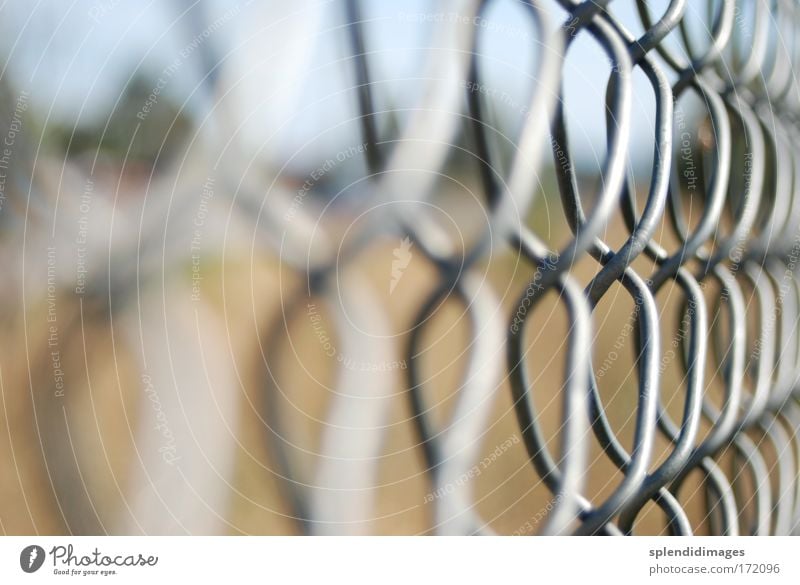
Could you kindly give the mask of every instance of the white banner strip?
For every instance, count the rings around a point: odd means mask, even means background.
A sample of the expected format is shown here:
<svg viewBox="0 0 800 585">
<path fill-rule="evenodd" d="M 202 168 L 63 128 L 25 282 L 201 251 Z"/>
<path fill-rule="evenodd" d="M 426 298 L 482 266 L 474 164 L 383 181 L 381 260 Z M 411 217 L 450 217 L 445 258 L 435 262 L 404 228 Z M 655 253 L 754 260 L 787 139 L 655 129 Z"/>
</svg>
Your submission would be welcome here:
<svg viewBox="0 0 800 585">
<path fill-rule="evenodd" d="M 0 539 L 0 584 L 89 582 L 96 583 L 236 583 L 257 581 L 261 583 L 320 583 L 411 585 L 433 583 L 566 583 L 599 582 L 619 584 L 630 583 L 793 583 L 800 583 L 797 540 L 790 537 L 753 538 L 737 537 L 677 538 L 655 537 L 620 538 L 534 537 L 416 537 L 5 537 Z"/>
</svg>

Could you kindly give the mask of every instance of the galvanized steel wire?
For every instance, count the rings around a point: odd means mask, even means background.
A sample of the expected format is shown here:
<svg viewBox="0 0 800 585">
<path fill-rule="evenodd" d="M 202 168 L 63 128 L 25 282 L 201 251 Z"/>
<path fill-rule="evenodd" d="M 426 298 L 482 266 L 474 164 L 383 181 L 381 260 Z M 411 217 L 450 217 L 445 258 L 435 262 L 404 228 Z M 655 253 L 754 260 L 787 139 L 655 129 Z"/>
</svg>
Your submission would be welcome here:
<svg viewBox="0 0 800 585">
<path fill-rule="evenodd" d="M 273 373 L 288 322 L 302 310 L 309 295 L 321 297 L 336 313 L 341 345 L 348 354 L 376 360 L 405 358 L 407 395 L 431 490 L 450 485 L 474 463 L 491 416 L 493 391 L 508 378 L 521 437 L 533 468 L 555 499 L 540 534 L 631 534 L 641 511 L 652 502 L 664 513 L 670 534 L 691 535 L 698 527 L 681 505 L 681 488 L 692 473 L 702 476 L 711 531 L 720 534 L 795 534 L 800 528 L 800 343 L 800 283 L 796 268 L 800 245 L 800 102 L 794 73 L 799 57 L 797 3 L 780 0 L 754 3 L 752 33 L 745 39 L 737 21 L 743 8 L 732 0 L 702 2 L 713 22 L 705 47 L 689 31 L 686 0 L 671 0 L 663 14 L 655 14 L 645 0 L 635 2 L 644 35 L 634 36 L 614 15 L 614 1 L 559 0 L 566 18 L 532 0 L 524 3 L 537 44 L 527 114 L 518 126 L 511 160 L 505 163 L 491 143 L 487 99 L 468 88 L 482 85 L 481 29 L 472 23 L 484 17 L 494 0 L 452 0 L 437 8 L 462 18 L 435 26 L 436 46 L 451 48 L 428 63 L 418 104 L 391 137 L 378 126 L 368 42 L 358 0 L 348 0 L 345 30 L 357 92 L 362 138 L 367 146 L 367 174 L 358 186 L 358 209 L 383 209 L 342 246 L 302 247 L 304 233 L 293 234 L 294 247 L 275 244 L 284 267 L 304 278 L 295 298 L 285 305 L 263 341 L 265 438 L 301 531 L 320 534 L 372 515 L 369 498 L 334 488 L 338 475 L 360 478 L 366 487 L 375 476 L 386 412 L 380 399 L 392 391 L 344 371 L 334 397 L 323 442 L 323 465 L 312 478 L 296 463 L 279 402 L 285 390 Z M 347 327 L 347 305 L 380 324 L 387 313 L 370 287 L 347 263 L 387 232 L 407 237 L 436 270 L 436 284 L 415 318 L 404 346 L 387 337 L 368 342 Z M 562 87 L 565 58 L 578 38 L 591 38 L 612 63 L 606 95 L 607 147 L 598 192 L 587 196 L 573 164 Z M 627 446 L 619 439 L 604 407 L 592 358 L 596 351 L 594 309 L 617 283 L 630 298 L 635 310 L 635 376 L 638 387 L 633 444 Z M 561 390 L 562 415 L 557 452 L 542 427 L 525 338 L 526 325 L 544 297 L 555 292 L 570 320 Z M 461 304 L 468 327 L 468 358 L 453 413 L 445 425 L 433 419 L 419 349 L 431 315 L 444 302 Z M 455 144 L 467 144 L 478 162 L 485 221 L 480 235 L 461 250 L 430 215 L 427 204 Z M 676 106 L 690 94 L 704 105 L 710 136 L 704 154 L 695 160 L 702 215 L 687 222 Z M 661 332 L 676 330 L 663 318 L 655 295 L 669 285 L 682 293 L 687 334 L 680 339 L 682 416 L 671 417 L 662 398 Z M 629 166 L 632 123 L 633 77 L 638 70 L 648 81 L 655 103 L 653 162 L 645 202 L 640 210 Z M 538 177 L 552 156 L 563 213 L 573 237 L 557 251 L 524 220 L 535 201 Z M 522 317 L 498 310 L 498 293 L 485 282 L 478 265 L 500 254 L 518 257 L 530 274 L 530 283 L 518 297 Z M 445 534 L 491 534 L 489 523 L 478 515 L 470 486 L 435 501 L 435 531 Z M 601 501 L 587 496 L 585 486 L 590 444 L 594 440 L 624 479 Z M 614 213 L 623 214 L 627 240 L 616 249 L 603 240 L 604 230 Z M 716 403 L 706 393 L 708 369 L 722 371 L 725 399 Z M 584 287 L 572 272 L 576 262 L 588 256 L 597 263 L 593 279 Z M 738 474 L 751 478 L 753 517 L 742 515 Z M 654 463 L 654 441 L 659 434 L 672 445 L 668 456 Z M 677 246 L 661 245 L 653 235 L 664 221 Z M 288 228 L 268 201 L 263 210 L 268 225 Z M 656 267 L 648 274 L 633 266 L 640 256 Z M 733 451 L 735 468 L 722 467 L 720 453 Z M 707 286 L 721 291 L 712 304 L 704 293 Z M 735 57 L 742 41 L 752 45 L 743 58 Z M 396 170 L 416 169 L 412 179 Z M 712 323 L 715 314 L 724 315 L 725 323 Z M 391 206 L 411 199 L 417 206 Z M 711 429 L 701 436 L 703 418 Z"/>
</svg>

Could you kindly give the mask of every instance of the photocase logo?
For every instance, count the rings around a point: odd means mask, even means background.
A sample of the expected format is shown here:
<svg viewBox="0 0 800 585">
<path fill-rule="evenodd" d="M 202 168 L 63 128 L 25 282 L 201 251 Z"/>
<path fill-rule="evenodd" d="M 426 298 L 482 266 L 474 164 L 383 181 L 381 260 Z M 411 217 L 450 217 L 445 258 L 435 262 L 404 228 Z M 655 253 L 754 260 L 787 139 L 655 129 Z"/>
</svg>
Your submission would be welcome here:
<svg viewBox="0 0 800 585">
<path fill-rule="evenodd" d="M 43 548 L 37 545 L 30 545 L 23 549 L 20 555 L 20 565 L 22 570 L 27 573 L 32 573 L 41 568 L 45 560 L 45 552 Z"/>
<path fill-rule="evenodd" d="M 391 274 L 391 278 L 389 290 L 390 294 L 392 294 L 403 275 L 404 271 L 408 266 L 412 257 L 410 250 L 413 244 L 411 243 L 410 239 L 407 235 L 401 242 L 400 245 L 393 250 L 393 254 L 394 258 L 392 262 Z"/>
</svg>

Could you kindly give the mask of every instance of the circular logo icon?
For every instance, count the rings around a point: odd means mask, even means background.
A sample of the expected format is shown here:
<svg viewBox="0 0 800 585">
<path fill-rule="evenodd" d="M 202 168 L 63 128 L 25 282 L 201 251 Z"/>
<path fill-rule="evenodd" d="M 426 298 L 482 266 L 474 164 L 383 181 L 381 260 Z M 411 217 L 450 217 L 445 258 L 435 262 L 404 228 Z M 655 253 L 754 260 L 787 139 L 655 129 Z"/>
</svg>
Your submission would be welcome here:
<svg viewBox="0 0 800 585">
<path fill-rule="evenodd" d="M 43 548 L 37 545 L 30 545 L 23 549 L 20 555 L 20 565 L 23 571 L 27 573 L 32 573 L 41 568 L 45 560 L 45 552 Z"/>
</svg>

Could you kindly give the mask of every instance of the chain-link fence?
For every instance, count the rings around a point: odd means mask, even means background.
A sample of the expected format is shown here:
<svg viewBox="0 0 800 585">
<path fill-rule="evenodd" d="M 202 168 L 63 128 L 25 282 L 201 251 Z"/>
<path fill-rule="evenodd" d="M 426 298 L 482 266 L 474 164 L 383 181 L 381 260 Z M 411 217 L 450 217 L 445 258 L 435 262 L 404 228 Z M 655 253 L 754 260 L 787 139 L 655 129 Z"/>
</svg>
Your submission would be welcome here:
<svg viewBox="0 0 800 585">
<path fill-rule="evenodd" d="M 376 324 L 384 311 L 346 266 L 377 238 L 391 230 L 404 242 L 394 256 L 393 275 L 398 276 L 411 249 L 433 267 L 437 284 L 417 310 L 408 342 L 395 347 L 378 338 L 366 340 L 346 324 L 340 333 L 341 352 L 375 363 L 402 361 L 413 422 L 434 499 L 434 524 L 440 533 L 486 533 L 490 524 L 477 513 L 470 482 L 492 414 L 495 392 L 505 378 L 509 381 L 518 428 L 532 466 L 551 494 L 539 533 L 614 534 L 631 532 L 638 515 L 649 504 L 658 505 L 672 534 L 692 534 L 697 525 L 680 503 L 686 478 L 698 473 L 705 504 L 699 517 L 716 534 L 792 534 L 800 521 L 798 373 L 800 288 L 795 267 L 800 243 L 796 64 L 798 6 L 789 2 L 756 2 L 747 7 L 728 1 L 703 3 L 711 26 L 704 46 L 692 34 L 685 0 L 672 0 L 660 14 L 643 1 L 636 2 L 643 35 L 633 35 L 614 15 L 614 2 L 562 2 L 568 16 L 553 28 L 554 9 L 533 2 L 524 4 L 536 46 L 529 100 L 511 138 L 511 153 L 499 151 L 490 113 L 497 92 L 486 91 L 481 48 L 482 23 L 492 2 L 459 2 L 441 12 L 438 46 L 454 49 L 421 75 L 426 82 L 419 105 L 393 134 L 380 129 L 370 73 L 369 23 L 361 18 L 357 2 L 348 2 L 350 48 L 357 81 L 359 115 L 369 170 L 358 187 L 357 208 L 378 210 L 371 222 L 341 245 L 283 259 L 301 274 L 310 294 L 332 299 L 347 324 L 347 310 L 366 312 Z M 370 515 L 368 502 L 351 482 L 354 477 L 369 481 L 381 444 L 381 378 L 345 371 L 339 378 L 326 421 L 324 460 L 312 489 L 293 466 L 278 408 L 268 406 L 281 387 L 269 378 L 264 388 L 270 441 L 298 516 L 313 531 Z M 600 184 L 590 196 L 574 169 L 561 83 L 571 44 L 588 36 L 611 63 L 605 100 L 607 143 Z M 598 356 L 608 351 L 595 338 L 595 308 L 612 292 L 632 298 L 631 341 L 635 358 L 628 374 L 639 390 L 631 410 L 635 428 L 630 445 L 623 444 L 610 421 L 599 390 Z M 524 330 L 546 295 L 554 293 L 568 314 L 563 379 L 557 384 L 562 416 L 555 438 L 543 430 Z M 421 346 L 428 320 L 444 302 L 463 304 L 467 358 L 449 419 L 434 420 Z M 452 153 L 461 144 L 470 151 L 471 164 L 480 171 L 481 228 L 469 243 L 455 242 L 428 204 Z M 556 250 L 528 222 L 544 158 L 551 156 L 570 240 Z M 485 262 L 504 256 L 516 258 L 530 279 L 511 313 L 499 310 L 496 292 L 485 281 Z M 584 495 L 591 442 L 621 471 L 621 480 L 600 499 Z M 654 151 L 646 189 L 634 181 L 630 167 L 631 125 L 653 124 Z M 634 119 L 634 72 L 643 73 L 655 103 L 653 119 Z M 667 285 L 681 300 L 677 328 L 655 299 Z M 615 212 L 624 218 L 625 241 L 611 246 L 604 232 Z M 572 273 L 577 261 L 590 256 L 598 267 L 586 286 Z M 683 109 L 690 94 L 703 106 L 690 122 Z M 285 311 L 274 326 L 270 346 L 279 344 Z M 667 454 L 654 458 L 656 436 L 668 441 Z M 681 377 L 665 376 L 665 362 L 677 361 Z M 718 377 L 719 391 L 710 391 L 709 370 Z M 288 310 L 288 315 L 306 309 L 302 300 Z"/>
<path fill-rule="evenodd" d="M 795 534 L 800 528 L 800 286 L 800 102 L 794 66 L 800 58 L 800 6 L 790 0 L 511 2 L 515 20 L 497 23 L 495 0 L 448 0 L 429 6 L 399 6 L 388 27 L 369 2 L 334 2 L 338 21 L 328 24 L 315 5 L 302 17 L 340 43 L 343 91 L 327 91 L 321 72 L 309 72 L 324 108 L 333 95 L 351 109 L 318 119 L 310 105 L 292 114 L 319 140 L 352 125 L 347 140 L 300 144 L 292 155 L 276 137 L 298 94 L 283 77 L 310 65 L 276 55 L 238 65 L 213 40 L 254 8 L 238 4 L 208 24 L 199 19 L 192 36 L 149 89 L 116 101 L 112 115 L 130 121 L 117 153 L 108 155 L 113 123 L 77 157 L 81 136 L 66 131 L 64 152 L 47 155 L 53 136 L 36 135 L 24 115 L 30 92 L 8 100 L 1 216 L 9 279 L 5 320 L 23 316 L 15 337 L 21 349 L 2 364 L 2 384 L 27 389 L 32 407 L 4 405 L 15 463 L 21 433 L 41 449 L 41 477 L 58 532 L 239 532 L 503 534 Z M 273 74 L 258 90 L 284 99 L 270 111 L 276 131 L 255 148 L 242 135 L 255 133 L 249 110 L 254 86 L 239 82 L 265 62 Z M 400 50 L 377 49 L 401 24 L 425 30 L 425 42 L 406 36 L 396 42 L 420 53 L 419 68 L 394 81 L 385 78 Z M 192 120 L 162 111 L 171 87 L 197 64 L 202 73 L 185 102 L 203 114 Z M 130 167 L 148 133 L 156 135 L 152 166 L 138 178 L 110 173 L 109 155 Z M 286 12 L 266 29 L 296 55 L 307 41 Z M 575 92 L 575 76 L 601 80 L 594 91 Z M 97 360 L 113 365 L 114 377 L 94 374 Z M 258 523 L 266 509 L 278 519 L 266 528 Z M 89 16 L 111 20 L 112 4 Z M 38 506 L 17 469 L 21 493 Z M 489 47 L 507 41 L 501 60 Z"/>
</svg>

